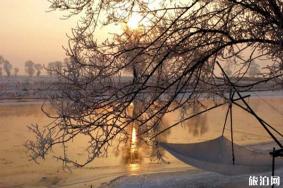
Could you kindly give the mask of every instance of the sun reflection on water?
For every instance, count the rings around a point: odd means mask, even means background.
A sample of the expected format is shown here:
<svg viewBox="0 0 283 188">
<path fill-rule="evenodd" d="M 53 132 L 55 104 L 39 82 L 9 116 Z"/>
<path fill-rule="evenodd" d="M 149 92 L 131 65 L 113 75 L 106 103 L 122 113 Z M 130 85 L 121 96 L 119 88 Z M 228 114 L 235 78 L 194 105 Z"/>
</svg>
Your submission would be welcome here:
<svg viewBox="0 0 283 188">
<path fill-rule="evenodd" d="M 141 165 L 138 163 L 130 163 L 128 166 L 128 171 L 130 175 L 138 175 L 141 169 Z"/>
<path fill-rule="evenodd" d="M 131 143 L 131 151 L 134 150 L 138 149 L 137 148 L 137 135 L 136 128 L 134 127 L 132 128 Z"/>
<path fill-rule="evenodd" d="M 139 161 L 138 145 L 137 142 L 138 142 L 137 139 L 137 132 L 135 127 L 133 127 L 132 130 L 131 138 L 130 153 L 130 161 L 128 162 L 133 163 L 138 163 Z"/>
<path fill-rule="evenodd" d="M 128 172 L 132 175 L 137 175 L 139 173 L 140 169 L 140 158 L 138 150 L 138 146 L 137 131 L 136 127 L 133 126 L 131 136 L 130 154 L 130 160 L 128 166 Z"/>
</svg>

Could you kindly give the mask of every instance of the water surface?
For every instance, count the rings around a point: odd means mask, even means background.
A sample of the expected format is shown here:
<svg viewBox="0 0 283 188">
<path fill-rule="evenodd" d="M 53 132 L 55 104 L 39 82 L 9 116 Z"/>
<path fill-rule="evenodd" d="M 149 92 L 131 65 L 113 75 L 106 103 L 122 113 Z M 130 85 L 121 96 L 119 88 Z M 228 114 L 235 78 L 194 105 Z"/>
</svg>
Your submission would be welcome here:
<svg viewBox="0 0 283 188">
<path fill-rule="evenodd" d="M 1 129 L 0 134 L 0 187 L 75 187 L 79 185 L 87 187 L 91 184 L 96 186 L 103 182 L 108 181 L 116 177 L 131 174 L 137 174 L 153 172 L 181 171 L 193 168 L 177 160 L 169 154 L 165 152 L 165 159 L 171 164 L 167 164 L 149 160 L 146 153 L 141 153 L 143 159 L 141 164 L 135 164 L 129 165 L 124 163 L 122 154 L 112 153 L 110 152 L 108 158 L 99 158 L 83 169 L 72 169 L 71 173 L 62 168 L 62 163 L 52 158 L 52 152 L 47 159 L 37 164 L 29 160 L 24 144 L 26 140 L 32 138 L 32 134 L 26 126 L 35 123 L 42 125 L 48 124 L 51 120 L 44 115 L 41 111 L 39 103 L 5 103 L 0 105 L 0 125 Z M 191 120 L 185 122 L 167 132 L 165 138 L 166 142 L 191 143 L 215 138 L 221 135 L 227 106 L 223 106 Z M 237 107 L 233 107 L 233 117 L 234 141 L 239 144 L 244 145 L 271 141 L 271 138 L 267 135 L 265 131 L 253 117 Z M 283 128 L 282 124 L 283 120 L 283 97 L 268 97 L 264 97 L 248 99 L 249 103 L 258 114 L 279 131 L 283 132 Z M 83 139 L 79 142 L 75 142 L 71 149 L 80 160 L 85 158 L 83 149 L 84 141 Z M 180 111 L 169 113 L 164 119 L 165 124 L 169 125 L 177 121 L 180 117 Z M 228 124 L 225 134 L 226 138 L 230 138 L 230 128 Z M 206 102 L 206 105 L 211 105 L 211 102 Z M 194 111 L 198 111 L 197 107 Z"/>
</svg>

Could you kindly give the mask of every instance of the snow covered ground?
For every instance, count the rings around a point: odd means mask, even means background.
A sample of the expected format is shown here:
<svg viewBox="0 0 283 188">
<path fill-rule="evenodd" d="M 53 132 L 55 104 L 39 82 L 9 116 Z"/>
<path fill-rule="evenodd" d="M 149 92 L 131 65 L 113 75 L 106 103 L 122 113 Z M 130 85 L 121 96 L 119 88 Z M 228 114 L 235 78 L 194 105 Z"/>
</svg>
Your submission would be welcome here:
<svg viewBox="0 0 283 188">
<path fill-rule="evenodd" d="M 53 94 L 57 92 L 56 86 L 60 85 L 59 79 L 55 77 L 45 76 L 34 77 L 24 76 L 16 76 L 18 77 L 13 76 L 9 77 L 3 76 L 0 79 L 0 100 L 8 100 L 39 99 L 44 99 Z M 250 90 L 260 92 L 262 96 L 266 95 L 270 95 L 274 96 L 281 95 L 280 90 L 282 94 L 282 85 L 272 82 L 265 83 L 261 83 L 254 87 Z M 120 84 L 126 83 L 131 81 L 132 77 L 122 77 L 118 79 Z M 250 84 L 251 80 L 249 79 L 243 80 L 240 84 Z M 186 96 L 192 88 L 187 88 L 186 91 L 187 91 Z M 148 91 L 144 91 L 145 94 Z M 179 94 L 182 96 L 184 94 Z M 223 81 L 219 81 L 220 83 Z"/>
<path fill-rule="evenodd" d="M 181 172 L 174 172 L 164 173 L 150 174 L 135 176 L 130 176 L 120 177 L 115 179 L 108 183 L 104 183 L 100 188 L 235 188 L 258 187 L 271 187 L 269 186 L 259 186 L 260 182 L 260 177 L 270 177 L 271 175 L 270 173 L 260 174 L 253 174 L 252 176 L 258 177 L 258 186 L 249 186 L 249 179 L 250 175 L 232 176 L 226 176 L 211 172 L 204 172 L 186 171 Z M 276 171 L 277 176 L 283 177 L 283 170 Z M 283 187 L 283 182 L 281 182 L 281 186 L 277 187 Z"/>
<path fill-rule="evenodd" d="M 272 173 L 270 172 L 255 174 L 248 174 L 236 176 L 228 176 L 220 174 L 213 172 L 202 171 L 202 170 L 191 169 L 183 171 L 173 172 L 154 173 L 131 176 L 122 176 L 115 179 L 107 183 L 103 183 L 99 188 L 242 188 L 251 187 L 249 180 L 253 177 L 257 177 L 258 181 L 257 182 L 258 186 L 251 186 L 254 187 L 270 187 L 271 181 L 270 181 Z M 274 146 L 274 142 L 269 142 L 261 144 L 257 144 L 246 146 L 249 148 L 263 151 L 267 151 Z M 275 170 L 275 176 L 283 177 L 283 168 Z M 261 182 L 262 177 L 267 177 L 269 182 Z M 281 178 L 281 185 L 276 187 L 283 187 L 283 181 Z M 281 158 L 276 160 L 282 160 Z M 261 183 L 264 184 L 260 186 Z"/>
</svg>

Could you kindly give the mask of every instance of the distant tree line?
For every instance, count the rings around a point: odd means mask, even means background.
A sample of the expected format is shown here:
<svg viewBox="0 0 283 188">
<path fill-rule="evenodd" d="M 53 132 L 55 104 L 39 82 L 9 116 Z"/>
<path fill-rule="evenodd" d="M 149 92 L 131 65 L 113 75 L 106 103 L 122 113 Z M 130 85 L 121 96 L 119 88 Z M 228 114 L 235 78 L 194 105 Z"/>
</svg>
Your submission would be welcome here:
<svg viewBox="0 0 283 188">
<path fill-rule="evenodd" d="M 25 72 L 28 76 L 32 77 L 33 76 L 38 76 L 42 75 L 43 71 L 47 71 L 45 72 L 50 76 L 55 75 L 55 72 L 61 72 L 63 66 L 63 62 L 59 61 L 50 62 L 47 66 L 45 66 L 42 64 L 33 62 L 32 60 L 27 60 L 25 63 Z M 18 76 L 18 74 L 20 70 L 18 67 L 13 67 L 9 60 L 5 59 L 4 57 L 0 55 L 0 76 L 4 76 L 5 75 L 9 77 L 13 74 L 14 76 Z M 64 60 L 67 61 L 67 60 L 68 59 Z"/>
<path fill-rule="evenodd" d="M 3 74 L 3 70 L 5 72 L 7 76 L 10 76 L 12 71 L 13 66 L 12 65 L 9 61 L 1 56 L 0 57 L 0 76 L 4 75 Z M 16 75 L 18 72 L 15 72 Z M 17 68 L 16 70 L 18 70 Z"/>
<path fill-rule="evenodd" d="M 60 61 L 55 61 L 49 62 L 47 66 L 42 65 L 44 64 L 35 63 L 31 60 L 27 60 L 25 63 L 25 73 L 31 77 L 37 75 L 35 76 L 40 76 L 44 70 L 45 70 L 48 75 L 53 76 L 57 74 L 55 73 L 62 72 L 62 68 L 64 64 L 67 64 L 71 60 L 67 58 L 63 60 L 65 61 L 64 62 Z M 4 76 L 5 73 L 8 77 L 12 75 L 17 76 L 20 70 L 18 67 L 13 67 L 9 60 L 5 59 L 4 57 L 0 55 L 0 76 Z M 250 65 L 250 68 L 248 72 L 248 76 L 251 77 L 255 77 L 259 75 L 260 75 L 260 66 L 256 63 L 253 60 Z M 232 76 L 233 74 L 233 68 L 231 63 L 227 63 L 224 67 L 225 70 L 227 75 Z"/>
</svg>

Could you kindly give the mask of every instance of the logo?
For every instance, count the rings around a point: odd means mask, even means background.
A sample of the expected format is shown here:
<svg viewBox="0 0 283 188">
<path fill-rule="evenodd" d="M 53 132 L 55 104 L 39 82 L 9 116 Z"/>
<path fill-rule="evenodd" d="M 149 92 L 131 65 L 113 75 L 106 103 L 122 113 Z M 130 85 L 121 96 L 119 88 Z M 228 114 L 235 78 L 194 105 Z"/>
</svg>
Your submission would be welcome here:
<svg viewBox="0 0 283 188">
<path fill-rule="evenodd" d="M 278 176 L 250 176 L 249 179 L 249 186 L 274 186 L 272 185 L 276 186 L 280 186 L 280 177 Z"/>
</svg>

